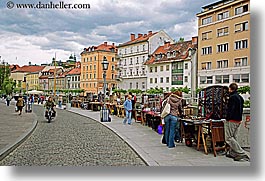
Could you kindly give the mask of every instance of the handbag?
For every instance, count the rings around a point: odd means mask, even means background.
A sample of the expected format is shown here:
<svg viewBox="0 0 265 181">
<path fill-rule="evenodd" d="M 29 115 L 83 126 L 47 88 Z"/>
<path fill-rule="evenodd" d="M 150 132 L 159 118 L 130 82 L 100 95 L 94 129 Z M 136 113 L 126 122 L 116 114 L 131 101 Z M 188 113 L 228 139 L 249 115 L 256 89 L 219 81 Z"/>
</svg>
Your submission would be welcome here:
<svg viewBox="0 0 265 181">
<path fill-rule="evenodd" d="M 161 113 L 161 117 L 163 118 L 167 116 L 169 113 L 170 115 L 170 103 L 169 105 L 168 100 L 169 98 L 165 100 L 162 102 L 162 105 L 166 104 L 164 107 Z M 166 100 L 166 103 L 165 102 Z"/>
</svg>

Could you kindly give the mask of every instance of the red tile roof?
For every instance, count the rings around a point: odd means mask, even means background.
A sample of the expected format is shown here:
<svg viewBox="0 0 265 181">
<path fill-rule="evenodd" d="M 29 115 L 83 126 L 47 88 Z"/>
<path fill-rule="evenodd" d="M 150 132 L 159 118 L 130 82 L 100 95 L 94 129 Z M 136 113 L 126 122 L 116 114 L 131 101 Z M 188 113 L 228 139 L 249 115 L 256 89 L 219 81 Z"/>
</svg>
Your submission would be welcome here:
<svg viewBox="0 0 265 181">
<path fill-rule="evenodd" d="M 98 45 L 100 46 L 92 46 L 84 49 L 84 50 L 81 54 L 86 52 L 101 51 L 113 52 L 113 48 L 115 53 L 116 51 L 117 53 L 116 45 L 115 47 L 114 42 L 112 45 L 108 45 L 107 42 L 103 42 L 105 43 Z"/>
<path fill-rule="evenodd" d="M 46 66 L 32 66 L 27 65 L 23 66 L 13 71 L 12 72 L 12 73 L 17 72 L 21 72 L 34 73 L 42 71 L 45 67 Z"/>
<path fill-rule="evenodd" d="M 67 75 L 77 75 L 81 74 L 81 68 L 76 68 L 72 69 L 68 72 L 67 71 Z"/>
<path fill-rule="evenodd" d="M 138 34 L 138 36 L 139 37 L 135 38 L 135 34 L 131 34 L 131 40 L 125 43 L 119 45 L 118 47 L 120 47 L 128 45 L 137 43 L 145 41 L 147 41 L 149 38 L 158 33 L 158 32 L 153 33 L 150 31 L 149 30 L 148 34 Z"/>
<path fill-rule="evenodd" d="M 145 65 L 161 63 L 168 62 L 170 62 L 174 60 L 183 60 L 187 58 L 188 56 L 188 52 L 189 48 L 196 48 L 197 46 L 197 44 L 192 44 L 192 43 L 191 39 L 190 41 L 186 41 L 173 44 L 167 43 L 165 43 L 165 45 L 158 47 L 155 51 L 151 56 L 147 62 L 145 62 Z M 172 53 L 175 52 L 176 54 L 177 55 L 168 57 L 167 54 L 168 53 L 174 54 Z M 156 59 L 156 56 L 159 55 L 159 54 L 163 56 L 158 59 Z"/>
</svg>

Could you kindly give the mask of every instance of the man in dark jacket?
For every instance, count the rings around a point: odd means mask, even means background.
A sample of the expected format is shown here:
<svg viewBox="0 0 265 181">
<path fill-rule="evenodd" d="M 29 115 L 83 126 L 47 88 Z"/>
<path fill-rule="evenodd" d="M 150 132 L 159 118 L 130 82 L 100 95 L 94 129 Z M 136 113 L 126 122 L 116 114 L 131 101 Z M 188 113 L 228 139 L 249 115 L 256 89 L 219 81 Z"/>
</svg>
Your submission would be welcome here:
<svg viewBox="0 0 265 181">
<path fill-rule="evenodd" d="M 240 125 L 242 120 L 243 108 L 244 99 L 239 95 L 237 91 L 238 87 L 236 83 L 231 83 L 229 87 L 230 96 L 229 97 L 227 118 L 225 124 L 225 140 L 226 142 L 230 147 L 229 153 L 227 153 L 227 157 L 235 158 L 234 159 L 235 161 L 239 161 L 243 159 L 249 159 L 247 154 L 245 152 L 241 147 L 237 141 L 238 134 Z"/>
</svg>

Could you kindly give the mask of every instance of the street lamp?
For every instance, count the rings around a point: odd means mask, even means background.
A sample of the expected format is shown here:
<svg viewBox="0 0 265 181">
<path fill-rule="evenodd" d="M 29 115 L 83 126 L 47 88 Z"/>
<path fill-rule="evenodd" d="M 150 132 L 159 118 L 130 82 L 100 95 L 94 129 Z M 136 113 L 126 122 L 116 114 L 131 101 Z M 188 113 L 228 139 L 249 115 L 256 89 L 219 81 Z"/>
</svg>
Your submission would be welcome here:
<svg viewBox="0 0 265 181">
<path fill-rule="evenodd" d="M 70 108 L 69 99 L 70 97 L 69 96 L 70 82 L 71 77 L 69 76 L 67 77 L 68 87 L 68 99 L 67 104 L 68 102 L 68 108 Z"/>
<path fill-rule="evenodd" d="M 103 72 L 103 77 L 104 81 L 103 88 L 104 94 L 103 103 L 104 103 L 101 113 L 101 120 L 102 122 L 106 122 L 109 121 L 109 113 L 107 109 L 106 108 L 105 100 L 106 96 L 106 72 L 108 69 L 109 62 L 108 62 L 106 57 L 104 56 L 103 60 L 101 64 L 102 64 Z"/>
</svg>

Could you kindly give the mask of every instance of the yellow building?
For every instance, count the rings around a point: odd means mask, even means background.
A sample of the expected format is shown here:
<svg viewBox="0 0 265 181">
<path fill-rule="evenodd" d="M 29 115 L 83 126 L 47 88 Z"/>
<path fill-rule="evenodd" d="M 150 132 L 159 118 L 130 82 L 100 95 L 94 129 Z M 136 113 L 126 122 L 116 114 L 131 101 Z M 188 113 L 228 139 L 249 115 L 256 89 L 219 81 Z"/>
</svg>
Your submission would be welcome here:
<svg viewBox="0 0 265 181">
<path fill-rule="evenodd" d="M 198 35 L 199 39 L 198 50 L 198 79 L 199 87 L 205 87 L 213 84 L 228 85 L 233 82 L 236 82 L 240 86 L 250 85 L 250 0 L 221 0 L 202 7 L 203 11 L 197 14 L 198 20 Z"/>
<path fill-rule="evenodd" d="M 12 71 L 10 76 L 16 83 L 16 88 L 20 88 L 24 90 L 26 90 L 28 85 L 28 90 L 32 89 L 36 89 L 38 86 L 39 77 L 39 73 L 44 69 L 44 66 L 37 66 L 25 65 L 27 66 L 23 66 L 13 71 Z"/>
<path fill-rule="evenodd" d="M 106 78 L 107 88 L 109 89 L 113 88 L 117 86 L 116 78 L 117 74 L 117 72 L 115 69 L 117 62 L 115 58 L 116 54 L 116 48 L 114 44 L 110 45 L 108 45 L 106 41 L 104 43 L 98 46 L 94 46 L 86 48 L 84 50 L 81 54 L 81 78 L 80 87 L 85 90 L 85 95 L 92 94 L 98 94 L 99 92 L 103 93 L 103 72 L 102 63 L 104 56 L 106 57 L 109 63 L 109 65 L 108 69 L 106 73 Z"/>
</svg>

